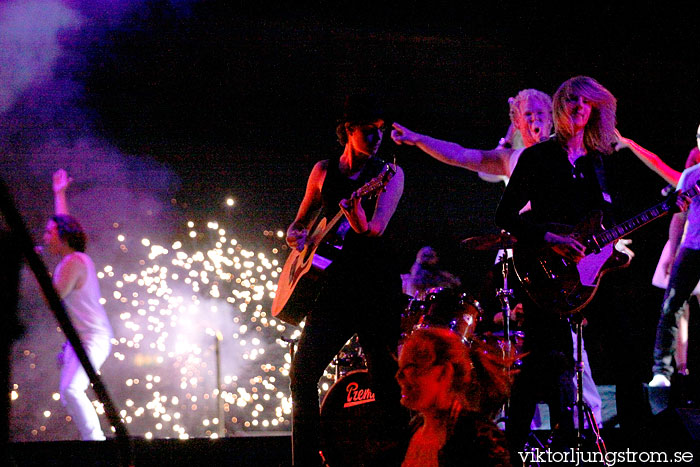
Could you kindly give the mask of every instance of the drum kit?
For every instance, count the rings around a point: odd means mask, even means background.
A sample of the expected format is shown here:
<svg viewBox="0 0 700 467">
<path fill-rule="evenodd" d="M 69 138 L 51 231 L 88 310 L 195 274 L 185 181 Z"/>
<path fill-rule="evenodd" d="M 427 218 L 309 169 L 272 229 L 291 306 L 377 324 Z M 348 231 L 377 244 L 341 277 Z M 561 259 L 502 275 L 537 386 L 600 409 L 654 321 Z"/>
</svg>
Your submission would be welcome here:
<svg viewBox="0 0 700 467">
<path fill-rule="evenodd" d="M 519 355 L 522 347 L 523 332 L 511 330 L 510 319 L 511 312 L 510 303 L 514 293 L 508 287 L 508 263 L 505 255 L 499 256 L 498 264 L 502 265 L 503 287 L 496 290 L 496 295 L 501 303 L 503 315 L 503 331 L 493 331 L 477 332 L 485 314 L 481 304 L 469 292 L 457 290 L 453 288 L 435 287 L 413 297 L 406 296 L 406 303 L 401 316 L 401 341 L 408 337 L 415 329 L 439 327 L 447 328 L 458 335 L 467 346 L 476 340 L 489 344 L 494 348 L 500 349 L 503 359 L 513 361 L 516 365 L 520 363 L 511 357 Z M 339 384 L 348 373 L 366 370 L 366 364 L 359 341 L 355 335 L 334 359 L 335 385 Z M 499 234 L 492 234 L 468 238 L 461 242 L 465 248 L 476 251 L 500 250 L 505 251 L 516 243 L 515 237 L 504 232 Z M 509 340 L 503 336 L 510 336 Z"/>
<path fill-rule="evenodd" d="M 483 331 L 483 327 L 492 327 L 480 303 L 470 293 L 452 288 L 436 287 L 412 297 L 407 296 L 401 319 L 401 338 L 398 346 L 417 329 L 437 327 L 447 328 L 459 336 L 464 344 L 471 347 L 478 343 L 480 350 L 493 352 L 502 359 L 504 371 L 510 372 L 518 368 L 524 355 L 523 350 L 524 334 L 511 326 L 513 292 L 508 286 L 510 262 L 506 252 L 516 244 L 516 237 L 503 233 L 467 238 L 461 242 L 462 246 L 473 251 L 500 251 L 496 265 L 500 267 L 501 279 L 495 292 L 500 304 L 503 321 L 501 331 Z M 371 433 L 377 432 L 373 422 L 378 419 L 376 411 L 382 409 L 373 403 L 375 399 L 361 346 L 355 335 L 334 359 L 334 383 L 323 397 L 321 406 L 322 448 L 329 465 L 361 465 L 364 457 L 371 456 L 376 447 L 371 440 Z M 591 411 L 583 402 L 581 390 L 581 371 L 577 371 L 578 387 L 578 404 L 592 424 Z M 507 419 L 508 405 L 507 401 L 500 415 L 503 422 Z M 579 439 L 584 427 L 580 416 Z M 596 431 L 596 444 L 603 441 Z M 580 326 L 577 334 L 580 341 Z M 578 349 L 583 348 L 579 341 Z"/>
</svg>

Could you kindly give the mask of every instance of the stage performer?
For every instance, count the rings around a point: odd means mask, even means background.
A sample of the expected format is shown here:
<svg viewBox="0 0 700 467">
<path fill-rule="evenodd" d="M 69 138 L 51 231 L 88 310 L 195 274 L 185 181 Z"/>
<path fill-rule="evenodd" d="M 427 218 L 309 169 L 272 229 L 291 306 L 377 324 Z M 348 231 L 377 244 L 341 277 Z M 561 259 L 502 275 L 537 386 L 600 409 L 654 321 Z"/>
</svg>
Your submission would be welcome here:
<svg viewBox="0 0 700 467">
<path fill-rule="evenodd" d="M 294 221 L 287 230 L 287 242 L 291 248 L 303 249 L 317 211 L 321 216 L 332 217 L 340 208 L 347 222 L 337 230 L 345 232 L 343 247 L 337 259 L 326 269 L 319 295 L 306 317 L 306 321 L 294 358 L 290 375 L 293 404 L 293 441 L 295 465 L 312 466 L 320 465 L 319 446 L 319 415 L 318 382 L 326 367 L 348 339 L 357 333 L 366 358 L 372 386 L 377 402 L 383 404 L 391 414 L 383 423 L 405 425 L 406 419 L 399 404 L 399 388 L 393 378 L 397 365 L 392 356 L 396 351 L 400 328 L 400 314 L 402 307 L 401 278 L 386 230 L 402 195 L 404 177 L 401 169 L 391 164 L 396 173 L 375 199 L 349 197 L 356 190 L 381 172 L 387 164 L 376 156 L 385 130 L 383 112 L 372 95 L 360 94 L 346 97 L 343 116 L 337 127 L 338 140 L 344 148 L 341 154 L 317 163 L 310 174 L 305 194 Z"/>
<path fill-rule="evenodd" d="M 688 376 L 687 360 L 688 340 L 688 324 L 690 308 L 690 302 L 684 309 L 682 314 L 679 319 L 677 325 L 678 330 L 677 334 L 675 355 L 676 371 L 679 375 Z M 652 284 L 665 290 L 668 287 L 671 268 L 678 249 L 671 251 L 671 242 L 667 241 L 664 247 L 652 280 Z M 697 146 L 692 148 L 686 160 L 685 169 L 700 163 L 700 135 L 699 133 Z M 670 385 L 670 380 L 657 377 L 655 381 L 649 383 L 651 387 L 666 387 Z M 700 297 L 700 281 L 694 289 L 692 293 L 696 298 Z M 681 173 L 679 172 L 676 180 L 668 186 L 676 187 L 680 178 Z"/>
<path fill-rule="evenodd" d="M 423 328 L 413 332 L 404 343 L 399 356 L 399 367 L 396 378 L 401 387 L 401 403 L 418 414 L 411 423 L 410 440 L 404 448 L 402 467 L 495 466 L 510 466 L 510 458 L 504 436 L 492 420 L 508 396 L 510 384 L 500 352 L 488 349 L 477 341 L 470 346 L 464 345 L 460 337 L 448 329 L 436 328 Z"/>
<path fill-rule="evenodd" d="M 549 231 L 546 225 L 551 223 L 576 225 L 593 210 L 602 210 L 608 218 L 611 212 L 611 199 L 605 184 L 603 156 L 611 154 L 616 141 L 615 128 L 616 98 L 593 78 L 578 76 L 562 84 L 554 96 L 553 114 L 556 136 L 524 151 L 505 191 L 496 213 L 496 224 L 517 236 L 522 248 L 539 248 L 547 245 L 569 260 L 580 260 L 584 255 L 584 246 L 574 238 Z M 565 444 L 573 440 L 574 378 L 573 345 L 569 320 L 527 301 L 524 305 L 525 352 L 529 352 L 514 383 L 507 429 L 511 453 L 521 450 L 525 442 L 536 403 L 541 399 L 549 403 L 552 427 L 558 426 L 560 439 Z M 521 214 L 524 207 L 529 204 L 530 210 Z"/>
<path fill-rule="evenodd" d="M 87 238 L 79 222 L 69 214 L 65 192 L 72 180 L 62 168 L 53 175 L 53 183 L 55 214 L 48 222 L 44 234 L 44 244 L 50 253 L 58 255 L 61 259 L 54 272 L 53 283 L 56 290 L 63 301 L 69 316 L 80 338 L 82 344 L 95 370 L 99 370 L 109 355 L 113 333 L 106 313 L 100 302 L 100 289 L 93 261 L 85 252 Z M 90 381 L 71 345 L 67 341 L 56 358 L 61 369 L 60 382 L 60 399 L 66 410 L 78 427 L 82 440 L 105 440 L 96 411 L 86 393 Z"/>
<path fill-rule="evenodd" d="M 668 254 L 663 254 L 659 264 L 659 269 L 669 275 L 657 329 L 654 351 L 653 379 L 648 384 L 652 387 L 667 387 L 671 385 L 671 377 L 674 371 L 673 364 L 674 355 L 678 350 L 678 338 L 679 323 L 687 312 L 690 298 L 696 291 L 700 277 L 700 200 L 697 196 L 691 201 L 689 210 L 674 214 L 669 227 Z M 684 170 L 678 183 L 678 191 L 687 191 L 700 181 L 700 165 L 697 159 L 698 151 L 696 147 L 689 155 L 687 165 L 691 166 Z M 686 362 L 685 358 L 680 358 L 679 374 L 686 374 L 688 369 L 683 367 Z M 687 317 L 685 317 L 686 339 L 687 346 Z"/>
<path fill-rule="evenodd" d="M 465 148 L 456 143 L 448 142 L 417 133 L 397 123 L 393 125 L 392 138 L 396 144 L 414 145 L 437 160 L 455 166 L 478 172 L 481 178 L 490 182 L 508 181 L 523 151 L 527 148 L 550 137 L 553 128 L 552 113 L 552 99 L 547 93 L 534 89 L 523 89 L 514 97 L 508 99 L 511 124 L 506 135 L 495 149 L 486 150 Z M 602 401 L 593 378 L 585 346 L 583 346 L 584 376 L 584 399 L 594 413 L 598 420 L 602 420 Z M 650 167 L 660 167 L 656 171 L 667 169 L 658 157 L 639 146 L 633 141 L 619 135 L 619 148 L 628 147 Z M 511 311 L 511 320 L 515 324 L 521 320 L 522 303 L 517 303 Z M 503 325 L 503 313 L 499 311 L 493 315 L 493 324 Z M 533 422 L 533 426 L 539 425 L 540 415 L 536 412 Z M 488 323 L 485 327 L 489 329 L 495 327 Z"/>
</svg>

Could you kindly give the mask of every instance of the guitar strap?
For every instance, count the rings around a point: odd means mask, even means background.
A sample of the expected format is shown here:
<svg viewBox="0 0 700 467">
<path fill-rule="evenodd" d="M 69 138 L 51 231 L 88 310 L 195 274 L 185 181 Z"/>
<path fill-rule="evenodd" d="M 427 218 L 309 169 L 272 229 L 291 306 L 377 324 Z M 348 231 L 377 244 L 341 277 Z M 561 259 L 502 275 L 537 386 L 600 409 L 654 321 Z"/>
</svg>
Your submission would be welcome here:
<svg viewBox="0 0 700 467">
<path fill-rule="evenodd" d="M 597 152 L 591 155 L 592 163 L 600 189 L 603 202 L 604 218 L 608 221 L 615 223 L 612 211 L 612 199 L 610 193 L 609 186 L 607 181 L 606 172 L 601 154 Z"/>
</svg>

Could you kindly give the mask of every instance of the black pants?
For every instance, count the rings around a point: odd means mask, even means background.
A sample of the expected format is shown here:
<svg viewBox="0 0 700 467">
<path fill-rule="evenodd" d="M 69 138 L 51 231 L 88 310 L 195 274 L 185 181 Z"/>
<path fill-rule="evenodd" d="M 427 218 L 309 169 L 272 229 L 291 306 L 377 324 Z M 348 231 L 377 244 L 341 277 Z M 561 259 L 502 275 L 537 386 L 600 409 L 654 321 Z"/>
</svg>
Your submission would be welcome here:
<svg viewBox="0 0 700 467">
<path fill-rule="evenodd" d="M 397 274 L 394 278 L 374 277 L 366 274 L 336 273 L 325 284 L 313 310 L 309 314 L 295 354 L 290 375 L 293 404 L 293 438 L 295 466 L 319 466 L 319 442 L 320 420 L 318 384 L 324 370 L 348 339 L 357 333 L 367 361 L 372 387 L 376 396 L 376 401 L 390 407 L 389 413 L 396 413 L 396 421 L 400 424 L 400 389 L 394 378 L 397 367 L 394 357 L 398 340 L 401 305 L 400 279 Z"/>
<path fill-rule="evenodd" d="M 573 411 L 575 402 L 573 347 L 570 324 L 565 320 L 542 310 L 536 309 L 533 303 L 524 303 L 525 317 L 525 334 L 524 351 L 529 353 L 524 357 L 520 371 L 515 377 L 512 389 L 506 429 L 506 433 L 512 458 L 519 459 L 518 452 L 522 451 L 530 431 L 530 424 L 538 402 L 545 402 L 549 406 L 552 429 L 558 425 L 558 437 L 566 442 L 574 435 Z"/>
<path fill-rule="evenodd" d="M 700 250 L 681 248 L 673 264 L 668 286 L 665 293 L 660 317 L 657 328 L 654 352 L 654 365 L 653 370 L 654 374 L 662 374 L 670 379 L 673 372 L 673 359 L 676 347 L 676 339 L 678 330 L 677 323 L 690 297 L 700 278 Z"/>
</svg>

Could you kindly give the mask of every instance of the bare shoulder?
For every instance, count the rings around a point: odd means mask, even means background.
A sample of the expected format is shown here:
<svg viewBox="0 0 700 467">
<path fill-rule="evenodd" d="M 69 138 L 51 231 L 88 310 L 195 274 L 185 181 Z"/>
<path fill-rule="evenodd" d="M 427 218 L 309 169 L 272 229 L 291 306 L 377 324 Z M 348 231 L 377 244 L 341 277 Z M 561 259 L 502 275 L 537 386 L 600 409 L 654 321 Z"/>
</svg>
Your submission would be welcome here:
<svg viewBox="0 0 700 467">
<path fill-rule="evenodd" d="M 56 277 L 67 279 L 72 277 L 75 278 L 79 278 L 84 277 L 92 263 L 91 259 L 86 254 L 78 252 L 73 252 L 64 257 L 56 268 Z"/>
<path fill-rule="evenodd" d="M 73 269 L 86 269 L 93 264 L 91 258 L 87 254 L 80 252 L 73 252 L 68 255 L 62 260 L 62 264 Z"/>
<path fill-rule="evenodd" d="M 311 185 L 315 186 L 319 191 L 323 184 L 329 165 L 329 160 L 321 160 L 316 163 L 309 177 L 309 181 Z"/>
</svg>

